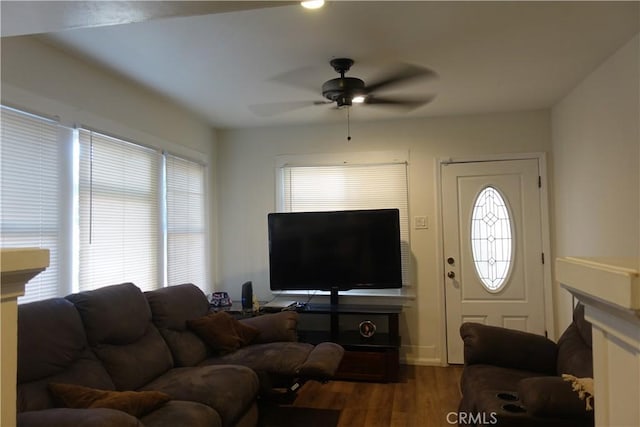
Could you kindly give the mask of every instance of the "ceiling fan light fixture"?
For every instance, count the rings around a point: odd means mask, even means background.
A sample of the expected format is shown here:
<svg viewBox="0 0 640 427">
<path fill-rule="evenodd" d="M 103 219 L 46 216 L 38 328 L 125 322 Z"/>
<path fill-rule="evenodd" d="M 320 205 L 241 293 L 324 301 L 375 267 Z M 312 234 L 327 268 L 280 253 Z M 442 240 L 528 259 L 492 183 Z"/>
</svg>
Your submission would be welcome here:
<svg viewBox="0 0 640 427">
<path fill-rule="evenodd" d="M 435 72 L 426 68 L 409 64 L 404 64 L 396 69 L 393 74 L 388 74 L 382 78 L 368 85 L 360 78 L 345 75 L 354 63 L 351 58 L 332 58 L 328 63 L 340 76 L 324 82 L 321 88 L 324 100 L 296 102 L 281 102 L 275 104 L 287 107 L 284 112 L 294 108 L 299 108 L 309 105 L 321 105 L 334 104 L 336 109 L 346 109 L 348 114 L 349 108 L 355 104 L 372 105 L 403 108 L 407 111 L 417 108 L 433 100 L 434 95 L 423 98 L 405 98 L 378 96 L 377 91 L 420 77 L 427 78 L 433 78 L 437 76 Z M 267 111 L 259 106 L 250 109 L 260 115 L 267 116 Z M 271 111 L 279 112 L 276 106 L 272 104 Z"/>
<path fill-rule="evenodd" d="M 324 0 L 307 0 L 305 1 L 301 1 L 300 3 L 304 8 L 309 9 L 318 9 L 324 6 L 325 2 Z"/>
</svg>

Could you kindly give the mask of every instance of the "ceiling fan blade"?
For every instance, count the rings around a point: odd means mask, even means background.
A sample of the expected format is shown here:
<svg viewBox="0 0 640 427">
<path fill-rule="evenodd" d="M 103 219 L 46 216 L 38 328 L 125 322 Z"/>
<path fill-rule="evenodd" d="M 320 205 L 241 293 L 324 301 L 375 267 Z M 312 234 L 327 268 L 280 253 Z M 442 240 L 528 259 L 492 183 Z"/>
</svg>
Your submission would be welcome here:
<svg viewBox="0 0 640 427">
<path fill-rule="evenodd" d="M 265 117 L 270 117 L 314 105 L 321 105 L 332 102 L 328 101 L 327 102 L 321 101 L 291 101 L 289 102 L 277 102 L 249 105 L 248 109 L 258 116 Z"/>
<path fill-rule="evenodd" d="M 403 64 L 403 65 L 391 73 L 388 74 L 384 77 L 366 86 L 367 93 L 371 93 L 378 90 L 419 78 L 433 78 L 437 77 L 437 73 L 430 69 L 410 64 Z"/>
<path fill-rule="evenodd" d="M 378 105 L 383 106 L 398 107 L 407 110 L 411 110 L 417 108 L 426 104 L 430 102 L 435 99 L 436 95 L 431 95 L 424 98 L 387 98 L 375 96 L 369 96 L 365 99 L 364 103 L 367 105 Z"/>
<path fill-rule="evenodd" d="M 323 79 L 327 74 L 326 70 L 317 67 L 305 66 L 297 69 L 282 73 L 270 78 L 269 81 L 274 82 L 299 89 L 310 91 L 314 93 L 320 93 L 320 86 L 316 83 L 319 81 L 323 81 Z"/>
</svg>

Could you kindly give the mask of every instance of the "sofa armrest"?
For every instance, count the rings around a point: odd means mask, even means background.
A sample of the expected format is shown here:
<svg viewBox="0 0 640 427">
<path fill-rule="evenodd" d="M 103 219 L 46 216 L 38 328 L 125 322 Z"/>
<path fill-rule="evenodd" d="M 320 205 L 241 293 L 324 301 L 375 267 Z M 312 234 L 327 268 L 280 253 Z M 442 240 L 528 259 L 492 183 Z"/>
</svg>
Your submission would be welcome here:
<svg viewBox="0 0 640 427">
<path fill-rule="evenodd" d="M 342 360 L 344 353 L 343 347 L 337 344 L 330 342 L 324 342 L 315 346 L 305 361 L 298 369 L 298 374 L 301 378 L 322 381 L 330 380 L 335 374 Z"/>
<path fill-rule="evenodd" d="M 460 335 L 464 342 L 464 358 L 465 364 L 484 364 L 531 371 L 555 376 L 556 370 L 557 348 L 555 343 L 545 337 L 531 333 L 474 323 L 466 322 L 460 326 Z"/>
<path fill-rule="evenodd" d="M 527 412 L 535 416 L 574 417 L 592 417 L 593 411 L 587 410 L 587 402 L 580 399 L 578 393 L 572 389 L 571 383 L 564 380 L 560 377 L 554 376 L 549 376 L 545 377 L 531 377 L 519 381 L 518 386 L 518 393 L 520 400 L 526 408 Z"/>
<path fill-rule="evenodd" d="M 124 412 L 112 409 L 101 408 L 87 409 L 55 408 L 43 410 L 22 412 L 17 414 L 17 423 L 18 427 L 48 427 L 52 426 L 61 427 L 143 427 L 143 424 L 136 418 Z"/>
<path fill-rule="evenodd" d="M 287 341 L 297 341 L 297 335 L 298 313 L 294 311 L 285 311 L 281 312 L 262 315 L 240 320 L 243 323 L 259 329 L 259 335 L 251 343 L 263 343 Z"/>
</svg>

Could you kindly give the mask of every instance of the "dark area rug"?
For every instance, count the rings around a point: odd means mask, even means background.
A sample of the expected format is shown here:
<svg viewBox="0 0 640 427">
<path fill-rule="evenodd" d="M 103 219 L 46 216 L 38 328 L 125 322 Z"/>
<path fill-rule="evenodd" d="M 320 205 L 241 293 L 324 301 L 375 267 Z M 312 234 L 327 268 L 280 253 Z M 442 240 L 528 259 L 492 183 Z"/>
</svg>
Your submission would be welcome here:
<svg viewBox="0 0 640 427">
<path fill-rule="evenodd" d="M 258 427 L 333 427 L 337 426 L 340 415 L 340 410 L 310 408 L 289 406 L 261 405 Z"/>
</svg>

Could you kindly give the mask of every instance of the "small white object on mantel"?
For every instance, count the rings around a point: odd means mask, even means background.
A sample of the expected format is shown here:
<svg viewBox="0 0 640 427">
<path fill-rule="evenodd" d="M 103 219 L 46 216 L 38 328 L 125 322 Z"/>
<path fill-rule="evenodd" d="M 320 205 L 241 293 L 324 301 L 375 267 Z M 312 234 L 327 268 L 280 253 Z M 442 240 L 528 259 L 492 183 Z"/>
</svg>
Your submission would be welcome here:
<svg viewBox="0 0 640 427">
<path fill-rule="evenodd" d="M 633 258 L 611 258 L 561 257 L 556 260 L 556 280 L 585 305 L 585 319 L 593 325 L 594 397 L 596 426 L 612 426 L 623 427 L 640 426 L 640 260 Z"/>
<path fill-rule="evenodd" d="M 17 297 L 24 295 L 26 283 L 49 266 L 49 250 L 36 248 L 1 248 L 0 253 L 0 287 L 1 303 L 0 307 L 1 321 L 1 376 L 2 380 L 0 408 L 1 412 L 0 426 L 16 426 L 16 395 L 17 373 Z"/>
</svg>

